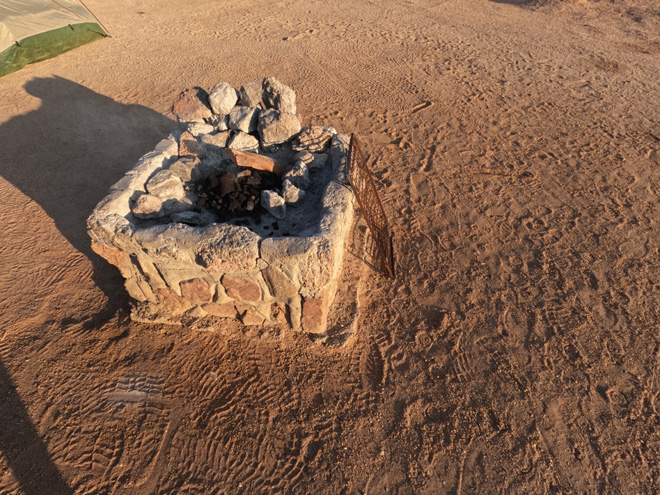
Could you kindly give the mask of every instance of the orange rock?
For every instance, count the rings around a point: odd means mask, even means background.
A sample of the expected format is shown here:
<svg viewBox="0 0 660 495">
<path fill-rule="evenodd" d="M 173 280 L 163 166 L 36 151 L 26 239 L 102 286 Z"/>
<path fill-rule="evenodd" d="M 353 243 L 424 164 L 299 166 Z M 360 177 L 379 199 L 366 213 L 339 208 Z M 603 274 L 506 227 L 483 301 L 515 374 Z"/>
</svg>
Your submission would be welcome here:
<svg viewBox="0 0 660 495">
<path fill-rule="evenodd" d="M 330 301 L 326 290 L 324 290 L 318 298 L 304 298 L 302 308 L 302 327 L 305 332 L 314 333 L 321 333 L 325 332 L 326 328 L 329 306 Z"/>
<path fill-rule="evenodd" d="M 213 316 L 228 318 L 236 318 L 238 313 L 234 304 L 235 303 L 225 303 L 221 304 L 217 303 L 207 303 L 201 307 L 209 314 Z"/>
<path fill-rule="evenodd" d="M 155 289 L 154 292 L 157 299 L 158 299 L 159 305 L 163 310 L 164 313 L 175 315 L 179 315 L 190 309 L 193 305 L 192 303 L 168 289 Z"/>
<path fill-rule="evenodd" d="M 207 281 L 199 278 L 189 280 L 180 282 L 180 287 L 183 297 L 188 300 L 196 303 L 209 302 L 213 299 L 213 289 Z"/>
<path fill-rule="evenodd" d="M 129 255 L 115 248 L 93 242 L 91 246 L 94 252 L 119 269 L 124 277 L 128 277 L 129 274 L 132 267 L 132 263 Z"/>
<path fill-rule="evenodd" d="M 187 122 L 192 121 L 201 121 L 212 116 L 212 112 L 209 103 L 208 93 L 200 87 L 193 87 L 195 88 L 187 89 L 178 95 L 173 102 L 172 111 L 179 121 Z"/>
<path fill-rule="evenodd" d="M 228 296 L 234 299 L 250 301 L 257 301 L 261 299 L 261 289 L 258 283 L 248 278 L 229 275 L 223 275 L 221 282 L 226 291 Z"/>
<path fill-rule="evenodd" d="M 204 153 L 204 149 L 203 144 L 198 141 L 190 132 L 184 131 L 181 135 L 179 139 L 179 153 L 178 153 L 180 157 L 191 156 L 202 156 Z"/>
<path fill-rule="evenodd" d="M 240 322 L 247 326 L 262 325 L 266 318 L 256 311 L 251 309 L 248 309 L 239 315 Z"/>
<path fill-rule="evenodd" d="M 282 170 L 278 162 L 268 157 L 253 153 L 237 150 L 225 149 L 225 152 L 236 165 L 240 167 L 245 167 L 281 174 Z"/>
</svg>

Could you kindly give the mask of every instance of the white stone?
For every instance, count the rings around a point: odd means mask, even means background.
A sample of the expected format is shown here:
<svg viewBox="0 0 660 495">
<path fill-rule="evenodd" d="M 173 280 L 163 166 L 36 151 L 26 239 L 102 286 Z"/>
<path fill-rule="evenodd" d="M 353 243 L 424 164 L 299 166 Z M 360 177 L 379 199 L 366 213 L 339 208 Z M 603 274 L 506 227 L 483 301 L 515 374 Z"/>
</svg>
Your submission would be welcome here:
<svg viewBox="0 0 660 495">
<path fill-rule="evenodd" d="M 203 134 L 209 134 L 215 131 L 215 127 L 213 125 L 207 124 L 203 122 L 191 122 L 187 124 L 187 131 L 195 137 L 197 137 Z"/>
<path fill-rule="evenodd" d="M 228 120 L 228 115 L 214 115 L 210 118 L 206 120 L 208 123 L 214 126 L 217 131 L 224 131 L 228 130 L 227 122 Z"/>
<path fill-rule="evenodd" d="M 296 114 L 296 94 L 291 88 L 283 84 L 273 77 L 268 77 L 262 82 L 263 94 L 263 99 L 267 108 L 273 108 L 282 112 Z"/>
<path fill-rule="evenodd" d="M 195 156 L 186 156 L 181 158 L 170 166 L 169 169 L 171 171 L 183 182 L 188 182 L 192 180 L 194 175 L 193 171 L 200 163 L 200 159 Z"/>
<path fill-rule="evenodd" d="M 318 171 L 324 168 L 327 162 L 328 155 L 324 153 L 318 154 L 313 154 L 313 160 L 307 164 L 309 169 L 312 171 Z"/>
<path fill-rule="evenodd" d="M 261 138 L 262 144 L 265 147 L 286 142 L 293 138 L 301 130 L 301 125 L 296 115 L 292 113 L 284 113 L 274 109 L 269 109 L 261 112 L 259 118 L 258 131 Z"/>
<path fill-rule="evenodd" d="M 259 106 L 262 102 L 262 84 L 257 82 L 249 82 L 242 85 L 240 89 L 240 94 L 239 103 L 244 106 L 251 107 L 255 107 Z"/>
<path fill-rule="evenodd" d="M 183 198 L 182 200 L 176 199 L 170 199 L 163 202 L 163 208 L 166 214 L 171 215 L 182 212 L 191 211 L 194 207 L 193 203 L 187 198 Z"/>
<path fill-rule="evenodd" d="M 167 138 L 160 141 L 156 146 L 154 151 L 160 152 L 167 156 L 178 155 L 178 144 L 176 140 L 173 136 Z"/>
<path fill-rule="evenodd" d="M 295 207 L 301 205 L 305 200 L 306 192 L 292 184 L 287 178 L 283 182 L 282 191 L 282 195 L 287 205 Z"/>
<path fill-rule="evenodd" d="M 259 141 L 255 137 L 242 132 L 238 132 L 232 136 L 227 145 L 228 148 L 242 151 L 257 152 L 259 148 Z"/>
<path fill-rule="evenodd" d="M 294 155 L 294 162 L 301 161 L 302 161 L 306 164 L 310 163 L 314 160 L 315 156 L 311 153 L 307 151 L 300 151 Z"/>
<path fill-rule="evenodd" d="M 303 161 L 299 161 L 295 163 L 294 167 L 285 174 L 282 178 L 288 180 L 294 185 L 298 188 L 307 189 L 311 183 L 310 181 L 308 167 Z"/>
<path fill-rule="evenodd" d="M 339 182 L 344 183 L 348 183 L 348 178 L 349 164 L 348 157 L 350 146 L 350 135 L 344 134 L 337 134 L 332 137 L 330 154 L 333 171 Z"/>
<path fill-rule="evenodd" d="M 214 86 L 209 95 L 209 99 L 210 105 L 214 113 L 220 115 L 228 115 L 236 104 L 239 97 L 239 92 L 231 85 L 225 82 L 221 82 Z"/>
<path fill-rule="evenodd" d="M 247 133 L 255 132 L 258 126 L 260 109 L 255 107 L 247 107 L 239 105 L 233 108 L 228 117 L 228 125 L 230 129 Z"/>
<path fill-rule="evenodd" d="M 213 147 L 224 148 L 226 146 L 231 134 L 230 131 L 224 131 L 214 134 L 205 134 L 200 137 L 200 141 L 206 145 Z"/>
<path fill-rule="evenodd" d="M 286 204 L 284 198 L 274 191 L 270 190 L 263 190 L 261 193 L 261 203 L 263 207 L 277 219 L 284 219 L 286 215 Z"/>
<path fill-rule="evenodd" d="M 162 217 L 165 213 L 163 210 L 163 201 L 157 197 L 150 194 L 143 194 L 137 198 L 131 209 L 134 216 L 139 219 L 153 219 Z"/>
<path fill-rule="evenodd" d="M 158 172 L 149 179 L 145 185 L 148 192 L 162 200 L 175 199 L 179 199 L 184 197 L 185 193 L 182 182 L 172 171 L 166 169 Z"/>
</svg>

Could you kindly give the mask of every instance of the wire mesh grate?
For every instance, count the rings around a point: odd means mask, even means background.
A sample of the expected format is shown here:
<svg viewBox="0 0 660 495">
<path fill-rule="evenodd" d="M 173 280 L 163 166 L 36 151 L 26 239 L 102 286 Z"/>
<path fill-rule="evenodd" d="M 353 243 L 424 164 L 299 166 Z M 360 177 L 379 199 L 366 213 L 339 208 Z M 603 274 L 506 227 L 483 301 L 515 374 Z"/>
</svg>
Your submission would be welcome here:
<svg viewBox="0 0 660 495">
<path fill-rule="evenodd" d="M 350 142 L 349 157 L 349 180 L 376 247 L 375 251 L 381 264 L 382 271 L 394 279 L 395 277 L 393 249 L 388 220 L 377 192 L 376 187 L 356 136 L 352 133 Z"/>
</svg>

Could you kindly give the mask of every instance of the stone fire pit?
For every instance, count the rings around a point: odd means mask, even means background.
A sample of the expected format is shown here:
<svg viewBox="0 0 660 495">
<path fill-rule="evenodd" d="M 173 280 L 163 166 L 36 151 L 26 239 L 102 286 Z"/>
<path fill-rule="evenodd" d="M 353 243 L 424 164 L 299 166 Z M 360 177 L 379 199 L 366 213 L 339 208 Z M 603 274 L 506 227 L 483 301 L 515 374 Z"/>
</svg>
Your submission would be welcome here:
<svg viewBox="0 0 660 495">
<path fill-rule="evenodd" d="M 287 323 L 292 329 L 323 334 L 341 270 L 344 245 L 353 217 L 353 194 L 346 184 L 349 138 L 328 127 L 301 128 L 292 90 L 270 77 L 259 83 L 246 83 L 238 91 L 227 83 L 217 84 L 209 94 L 198 88 L 185 91 L 174 101 L 173 109 L 181 126 L 142 158 L 109 192 L 87 220 L 93 250 L 121 270 L 127 291 L 134 300 L 132 318 L 138 321 L 178 324 L 197 318 L 211 317 L 234 318 L 247 325 Z"/>
</svg>

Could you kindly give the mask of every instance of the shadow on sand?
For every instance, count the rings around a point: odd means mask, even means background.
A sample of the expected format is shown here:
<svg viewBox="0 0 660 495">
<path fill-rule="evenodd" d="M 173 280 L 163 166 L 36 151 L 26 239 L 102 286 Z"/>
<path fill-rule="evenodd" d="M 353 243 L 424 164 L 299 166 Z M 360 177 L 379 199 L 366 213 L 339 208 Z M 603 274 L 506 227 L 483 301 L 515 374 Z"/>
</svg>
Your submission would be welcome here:
<svg viewBox="0 0 660 495">
<path fill-rule="evenodd" d="M 32 422 L 8 373 L 1 360 L 0 363 L 0 426 L 0 453 L 6 460 L 23 493 L 27 495 L 71 495 L 73 491 L 64 480 L 60 472 L 51 459 L 44 443 Z"/>
<path fill-rule="evenodd" d="M 86 229 L 86 219 L 96 205 L 107 193 L 109 187 L 123 176 L 143 154 L 149 151 L 176 126 L 175 122 L 159 113 L 144 106 L 122 104 L 69 80 L 59 77 L 31 79 L 25 86 L 26 93 L 41 99 L 41 106 L 36 110 L 13 118 L 0 127 L 0 148 L 4 155 L 0 163 L 0 175 L 41 206 L 72 246 L 93 261 L 94 281 L 107 296 L 108 306 L 89 323 L 94 325 L 112 316 L 118 308 L 128 302 L 120 273 L 92 251 Z"/>
</svg>

